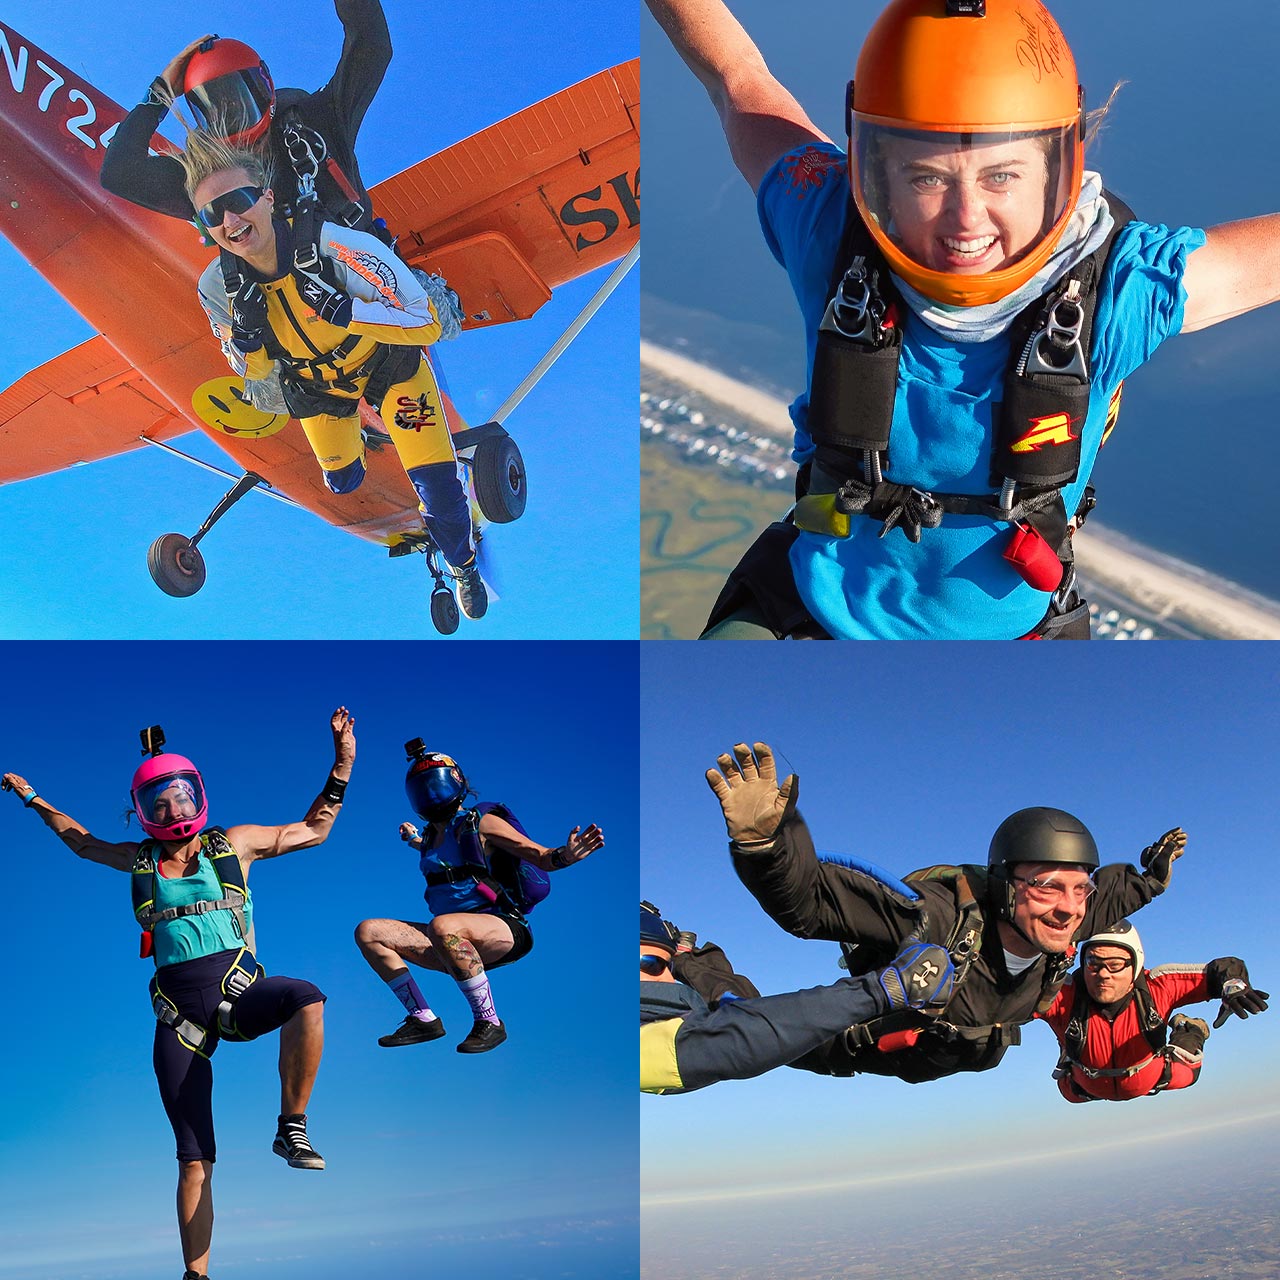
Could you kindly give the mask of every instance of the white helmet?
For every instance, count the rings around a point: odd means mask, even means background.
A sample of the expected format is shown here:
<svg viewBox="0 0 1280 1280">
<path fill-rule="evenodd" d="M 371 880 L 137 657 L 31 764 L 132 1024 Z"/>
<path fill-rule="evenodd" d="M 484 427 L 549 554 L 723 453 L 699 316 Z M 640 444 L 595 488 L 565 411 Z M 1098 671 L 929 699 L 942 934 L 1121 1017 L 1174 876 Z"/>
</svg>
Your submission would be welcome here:
<svg viewBox="0 0 1280 1280">
<path fill-rule="evenodd" d="M 1135 978 L 1142 974 L 1144 966 L 1144 951 L 1140 937 L 1136 929 L 1128 919 L 1122 919 L 1104 930 L 1081 942 L 1079 946 L 1081 964 L 1083 965 L 1089 948 L 1100 945 L 1117 947 L 1128 950 L 1133 957 Z"/>
</svg>

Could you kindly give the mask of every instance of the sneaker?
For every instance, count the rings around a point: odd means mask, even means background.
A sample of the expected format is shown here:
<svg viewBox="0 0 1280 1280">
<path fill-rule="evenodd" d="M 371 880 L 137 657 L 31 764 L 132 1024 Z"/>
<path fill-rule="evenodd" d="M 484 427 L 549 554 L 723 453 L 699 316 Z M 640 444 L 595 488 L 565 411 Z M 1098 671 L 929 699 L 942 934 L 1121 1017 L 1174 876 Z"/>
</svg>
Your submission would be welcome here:
<svg viewBox="0 0 1280 1280">
<path fill-rule="evenodd" d="M 426 1021 L 419 1019 L 414 1014 L 409 1014 L 395 1031 L 378 1039 L 379 1046 L 388 1047 L 397 1047 L 426 1042 L 443 1037 L 446 1031 L 439 1017 Z"/>
<path fill-rule="evenodd" d="M 469 619 L 476 620 L 483 617 L 487 611 L 488 593 L 474 558 L 468 566 L 454 570 L 456 596 L 460 609 Z"/>
<path fill-rule="evenodd" d="M 495 1024 L 480 1018 L 475 1023 L 470 1034 L 457 1046 L 457 1053 L 481 1053 L 495 1048 L 506 1040 L 507 1036 L 504 1025 L 500 1022 Z"/>
<path fill-rule="evenodd" d="M 278 1131 L 272 1146 L 273 1152 L 286 1160 L 291 1168 L 323 1170 L 326 1162 L 312 1147 L 307 1136 L 305 1115 L 292 1115 L 280 1118 Z"/>
</svg>

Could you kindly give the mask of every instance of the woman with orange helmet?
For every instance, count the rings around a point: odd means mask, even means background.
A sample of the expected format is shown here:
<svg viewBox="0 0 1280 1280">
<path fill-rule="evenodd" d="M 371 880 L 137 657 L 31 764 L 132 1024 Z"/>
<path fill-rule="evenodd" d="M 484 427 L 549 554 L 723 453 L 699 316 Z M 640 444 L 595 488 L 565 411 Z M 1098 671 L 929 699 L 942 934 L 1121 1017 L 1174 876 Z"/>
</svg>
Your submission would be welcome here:
<svg viewBox="0 0 1280 1280">
<path fill-rule="evenodd" d="M 1088 609 L 1075 586 L 1070 537 L 1091 504 L 1088 477 L 1118 407 L 1122 382 L 1165 340 L 1276 300 L 1280 265 L 1280 215 L 1210 229 L 1168 229 L 1138 222 L 1084 165 L 1085 99 L 1066 37 L 1040 0 L 890 0 L 862 47 L 846 100 L 846 147 L 833 145 L 776 77 L 722 0 L 648 0 L 650 10 L 717 106 L 734 161 L 755 192 L 768 247 L 787 271 L 805 319 L 809 385 L 792 407 L 799 474 L 794 515 L 764 532 L 731 575 L 709 619 L 705 638 L 1089 638 Z"/>
<path fill-rule="evenodd" d="M 393 51 L 381 0 L 335 0 L 335 8 L 344 30 L 343 50 L 335 71 L 323 88 L 310 93 L 290 88 L 277 90 L 264 59 L 247 44 L 211 34 L 184 48 L 152 84 L 142 102 L 119 125 L 104 156 L 100 179 L 106 190 L 137 205 L 184 220 L 193 220 L 196 213 L 186 192 L 182 167 L 172 155 L 150 154 L 150 143 L 173 102 L 182 97 L 198 127 L 224 133 L 231 144 L 259 148 L 274 176 L 273 187 L 282 206 L 291 210 L 298 194 L 297 177 L 284 139 L 287 122 L 321 138 L 326 155 L 314 176 L 316 195 L 332 220 L 367 231 L 374 231 L 374 219 L 353 149 L 361 123 L 383 79 Z"/>
</svg>

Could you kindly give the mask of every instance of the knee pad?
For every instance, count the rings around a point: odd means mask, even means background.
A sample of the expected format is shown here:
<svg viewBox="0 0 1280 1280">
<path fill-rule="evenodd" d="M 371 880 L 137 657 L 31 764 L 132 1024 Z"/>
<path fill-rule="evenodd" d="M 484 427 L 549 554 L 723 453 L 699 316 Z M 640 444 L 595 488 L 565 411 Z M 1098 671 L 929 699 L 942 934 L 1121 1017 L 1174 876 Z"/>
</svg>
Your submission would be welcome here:
<svg viewBox="0 0 1280 1280">
<path fill-rule="evenodd" d="M 366 471 L 364 460 L 359 458 L 345 466 L 334 470 L 323 470 L 324 481 L 328 489 L 335 494 L 346 494 L 354 491 L 362 484 Z"/>
</svg>

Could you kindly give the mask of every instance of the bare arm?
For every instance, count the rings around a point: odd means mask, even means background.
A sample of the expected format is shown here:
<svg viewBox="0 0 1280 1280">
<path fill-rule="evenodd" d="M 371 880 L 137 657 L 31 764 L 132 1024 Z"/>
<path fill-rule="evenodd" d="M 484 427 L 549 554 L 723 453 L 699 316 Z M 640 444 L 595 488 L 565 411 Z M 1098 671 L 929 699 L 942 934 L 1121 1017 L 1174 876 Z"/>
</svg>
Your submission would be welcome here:
<svg viewBox="0 0 1280 1280">
<path fill-rule="evenodd" d="M 543 846 L 533 841 L 504 820 L 491 813 L 482 815 L 478 830 L 486 845 L 502 849 L 549 872 L 561 869 L 580 861 L 604 846 L 603 831 L 593 823 L 584 829 L 573 828 L 564 844 L 554 848 Z"/>
<path fill-rule="evenodd" d="M 645 0 L 681 58 L 705 88 L 720 117 L 733 160 L 754 192 L 776 159 L 805 142 L 828 142 L 828 138 L 815 126 L 791 93 L 772 75 L 751 38 L 721 0 Z"/>
<path fill-rule="evenodd" d="M 350 778 L 355 757 L 354 717 L 343 707 L 338 707 L 331 718 L 335 757 L 333 768 L 324 788 L 312 803 L 306 815 L 301 821 L 281 826 L 240 825 L 228 829 L 227 837 L 245 864 L 260 858 L 269 858 L 320 844 L 327 838 L 341 806 L 345 786 Z"/>
<path fill-rule="evenodd" d="M 1181 334 L 1193 332 L 1280 300 L 1280 213 L 1220 225 L 1208 230 L 1206 244 L 1188 257 L 1183 283 L 1187 297 Z"/>
<path fill-rule="evenodd" d="M 122 871 L 131 871 L 139 845 L 132 842 L 113 844 L 99 840 L 76 821 L 37 795 L 32 798 L 34 790 L 24 778 L 14 773 L 6 773 L 3 777 L 4 790 L 13 792 L 28 805 L 63 842 L 79 857 Z"/>
</svg>

